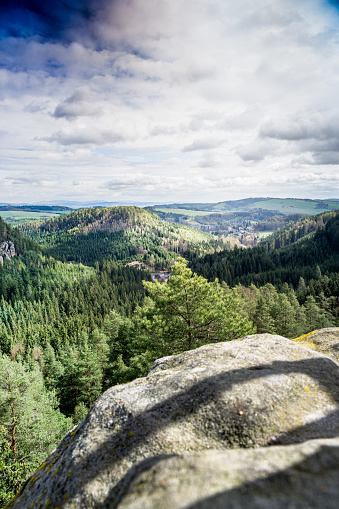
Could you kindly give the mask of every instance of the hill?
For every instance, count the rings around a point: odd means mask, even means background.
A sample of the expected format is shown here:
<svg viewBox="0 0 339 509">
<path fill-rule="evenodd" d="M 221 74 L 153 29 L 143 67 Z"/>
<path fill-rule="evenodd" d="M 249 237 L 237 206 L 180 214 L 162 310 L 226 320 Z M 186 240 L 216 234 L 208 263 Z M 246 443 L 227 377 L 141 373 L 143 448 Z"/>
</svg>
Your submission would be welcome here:
<svg viewBox="0 0 339 509">
<path fill-rule="evenodd" d="M 317 200 L 295 199 L 261 198 L 248 198 L 246 199 L 213 203 L 200 203 L 172 204 L 149 207 L 154 211 L 164 220 L 188 225 L 197 229 L 210 232 L 216 235 L 229 237 L 229 241 L 233 237 L 237 238 L 242 245 L 249 246 L 255 245 L 265 236 L 288 224 L 301 219 L 306 216 L 334 210 L 339 208 L 339 200 Z"/>
<path fill-rule="evenodd" d="M 197 203 L 171 204 L 155 206 L 154 208 L 169 209 L 177 209 L 191 211 L 228 212 L 262 210 L 274 211 L 286 214 L 293 214 L 298 213 L 311 214 L 323 212 L 330 210 L 334 210 L 339 208 L 339 200 L 321 200 L 286 198 L 248 198 L 244 199 L 227 201 L 214 203 Z"/>
<path fill-rule="evenodd" d="M 13 228 L 4 221 L 0 215 L 0 243 L 10 241 L 14 243 L 17 254 L 23 254 L 27 250 L 39 250 L 39 247 L 31 240 L 23 236 L 18 230 Z"/>
<path fill-rule="evenodd" d="M 169 266 L 170 262 L 179 254 L 183 254 L 187 257 L 192 259 L 205 253 L 226 248 L 230 245 L 210 234 L 199 231 L 184 225 L 170 224 L 160 219 L 154 212 L 136 207 L 117 207 L 81 209 L 58 217 L 28 225 L 24 225 L 21 230 L 40 245 L 46 254 L 60 260 L 81 262 L 88 265 L 93 265 L 108 260 L 118 261 L 126 264 L 137 260 L 146 267 L 158 269 Z"/>
<path fill-rule="evenodd" d="M 222 252 L 206 255 L 192 264 L 194 270 L 212 280 L 216 277 L 232 286 L 240 283 L 248 286 L 252 284 L 263 285 L 270 283 L 279 287 L 285 282 L 296 288 L 302 276 L 306 282 L 312 279 L 319 279 L 319 269 L 323 274 L 337 278 L 339 265 L 339 212 L 337 211 L 307 218 L 280 230 L 258 246 L 247 250 L 239 249 L 229 252 Z"/>
</svg>

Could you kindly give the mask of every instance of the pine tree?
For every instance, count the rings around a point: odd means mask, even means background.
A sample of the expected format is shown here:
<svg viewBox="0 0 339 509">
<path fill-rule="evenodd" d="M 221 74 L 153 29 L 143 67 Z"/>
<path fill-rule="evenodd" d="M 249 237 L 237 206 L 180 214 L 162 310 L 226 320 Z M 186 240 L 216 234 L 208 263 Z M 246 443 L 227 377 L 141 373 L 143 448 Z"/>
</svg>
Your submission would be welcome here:
<svg viewBox="0 0 339 509">
<path fill-rule="evenodd" d="M 239 298 L 236 290 L 228 290 L 220 285 L 217 280 L 211 283 L 202 277 L 195 274 L 188 268 L 186 260 L 179 258 L 172 268 L 171 277 L 166 284 L 145 282 L 150 298 L 147 305 L 140 309 L 140 327 L 148 334 L 149 342 L 148 346 L 156 356 L 167 355 L 198 347 L 209 342 L 231 340 L 250 333 L 254 331 L 253 325 L 245 318 L 240 315 L 238 302 Z"/>
<path fill-rule="evenodd" d="M 37 365 L 29 367 L 21 362 L 12 361 L 6 356 L 0 356 L 0 427 L 2 427 L 2 458 L 6 457 L 6 465 L 10 467 L 4 477 L 0 476 L 0 494 L 5 485 L 7 490 L 17 492 L 21 484 L 34 468 L 47 456 L 72 425 L 71 421 L 63 416 L 58 409 L 58 402 L 54 392 L 46 390 L 42 375 Z"/>
<path fill-rule="evenodd" d="M 87 341 L 83 346 L 77 368 L 78 403 L 83 402 L 90 409 L 97 398 L 101 395 L 102 391 L 103 370 L 102 370 L 97 353 L 89 347 Z"/>
<path fill-rule="evenodd" d="M 275 333 L 275 325 L 274 320 L 270 314 L 270 309 L 268 305 L 266 300 L 261 296 L 260 296 L 257 303 L 255 311 L 253 317 L 253 322 L 256 327 L 258 333 Z"/>
</svg>

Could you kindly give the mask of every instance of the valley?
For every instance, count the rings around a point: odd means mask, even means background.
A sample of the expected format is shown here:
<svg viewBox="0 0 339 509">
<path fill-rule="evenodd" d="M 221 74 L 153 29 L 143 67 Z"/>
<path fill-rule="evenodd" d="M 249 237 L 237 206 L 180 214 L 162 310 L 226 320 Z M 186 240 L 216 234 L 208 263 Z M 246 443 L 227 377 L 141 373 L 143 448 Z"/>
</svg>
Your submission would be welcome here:
<svg viewBox="0 0 339 509">
<path fill-rule="evenodd" d="M 339 211 L 329 210 L 315 214 L 282 214 L 267 210 L 225 213 L 238 221 L 242 214 L 251 214 L 252 219 L 231 227 L 234 240 L 238 231 L 244 236 L 257 224 L 267 227 L 267 236 L 253 247 L 234 241 L 230 235 L 215 235 L 180 222 L 164 221 L 156 211 L 130 206 L 69 210 L 48 219 L 22 223 L 16 228 L 0 218 L 0 244 L 11 253 L 0 260 L 0 409 L 0 443 L 9 468 L 5 477 L 0 477 L 0 496 L 4 502 L 39 464 L 57 443 L 62 432 L 83 419 L 101 393 L 113 385 L 130 382 L 146 374 L 155 359 L 219 341 L 230 341 L 251 333 L 266 333 L 295 338 L 323 328 L 339 326 Z M 31 407 L 48 399 L 49 422 L 34 420 Z M 208 210 L 208 216 L 192 216 L 196 220 L 223 216 Z M 8 387 L 3 376 L 10 380 L 16 396 L 1 387 Z M 11 435 L 17 429 L 15 455 Z M 279 223 L 279 227 L 271 234 L 269 223 Z M 13 413 L 8 413 L 10 397 L 13 402 Z M 34 430 L 34 440 L 27 440 L 30 430 Z M 26 380 L 21 390 L 19 380 Z"/>
</svg>

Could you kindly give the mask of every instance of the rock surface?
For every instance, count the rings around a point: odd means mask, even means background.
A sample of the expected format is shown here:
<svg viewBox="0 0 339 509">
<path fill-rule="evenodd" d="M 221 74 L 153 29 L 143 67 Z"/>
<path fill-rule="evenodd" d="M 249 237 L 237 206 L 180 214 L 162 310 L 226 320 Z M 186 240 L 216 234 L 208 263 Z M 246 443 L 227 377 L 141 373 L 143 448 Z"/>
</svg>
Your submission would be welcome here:
<svg viewBox="0 0 339 509">
<path fill-rule="evenodd" d="M 121 483 L 120 499 L 106 501 L 106 508 L 117 507 L 121 509 L 242 509 L 246 508 L 253 509 L 320 508 L 337 509 L 339 498 L 339 439 L 309 441 L 303 444 L 252 449 L 242 449 L 227 451 L 211 451 L 160 459 L 152 464 L 147 460 L 139 464 L 128 473 Z"/>
<path fill-rule="evenodd" d="M 293 340 L 299 343 L 315 350 L 327 356 L 335 361 L 339 363 L 339 327 L 335 327 L 331 328 L 326 328 L 319 330 L 314 331 L 299 337 Z"/>
<path fill-rule="evenodd" d="M 10 260 L 14 255 L 15 257 L 15 247 L 13 242 L 10 241 L 0 242 L 0 263 L 2 264 L 4 260 Z"/>
<path fill-rule="evenodd" d="M 157 456 L 207 451 L 212 448 L 231 455 L 245 451 L 226 451 L 226 449 L 245 448 L 279 444 L 295 444 L 318 438 L 331 438 L 339 435 L 338 405 L 339 401 L 339 365 L 323 355 L 283 337 L 264 334 L 249 336 L 241 340 L 207 345 L 195 350 L 157 360 L 146 377 L 109 389 L 100 397 L 84 420 L 66 436 L 59 446 L 27 482 L 16 499 L 9 504 L 11 508 L 47 507 L 78 508 L 116 507 L 123 489 L 123 479 L 133 466 L 148 458 L 157 461 Z"/>
</svg>

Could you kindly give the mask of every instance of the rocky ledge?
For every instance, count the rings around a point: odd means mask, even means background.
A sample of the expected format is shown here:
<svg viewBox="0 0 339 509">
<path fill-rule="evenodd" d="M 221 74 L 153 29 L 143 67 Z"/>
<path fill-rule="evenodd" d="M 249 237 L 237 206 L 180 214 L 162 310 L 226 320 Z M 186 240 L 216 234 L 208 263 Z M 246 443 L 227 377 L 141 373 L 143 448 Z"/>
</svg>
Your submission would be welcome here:
<svg viewBox="0 0 339 509">
<path fill-rule="evenodd" d="M 178 355 L 157 360 L 146 377 L 109 389 L 97 401 L 83 421 L 65 436 L 62 442 L 25 484 L 17 497 L 9 504 L 9 508 L 108 508 L 131 509 L 146 507 L 150 509 L 265 508 L 335 508 L 339 498 L 338 474 L 339 470 L 339 366 L 334 360 L 313 349 L 279 336 L 265 334 L 251 336 L 235 341 L 212 344 Z M 317 341 L 321 341 L 321 331 L 317 331 Z"/>
<path fill-rule="evenodd" d="M 13 242 L 10 241 L 0 242 L 0 263 L 2 264 L 4 260 L 9 260 L 13 257 L 15 256 L 15 247 Z"/>
</svg>

